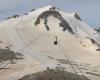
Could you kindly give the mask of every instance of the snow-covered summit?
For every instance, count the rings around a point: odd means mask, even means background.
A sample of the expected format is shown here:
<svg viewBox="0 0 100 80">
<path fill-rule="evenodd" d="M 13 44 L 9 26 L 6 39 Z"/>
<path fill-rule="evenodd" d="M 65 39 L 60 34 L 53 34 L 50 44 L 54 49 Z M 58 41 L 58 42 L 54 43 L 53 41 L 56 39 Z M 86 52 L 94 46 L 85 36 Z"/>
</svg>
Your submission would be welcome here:
<svg viewBox="0 0 100 80">
<path fill-rule="evenodd" d="M 53 34 L 56 35 L 59 33 L 60 35 L 60 33 L 69 34 L 69 33 L 73 35 L 78 36 L 78 37 L 92 40 L 92 42 L 94 41 L 97 46 L 100 46 L 100 33 L 99 33 L 93 29 L 88 25 L 84 22 L 83 21 L 82 19 L 77 12 L 69 13 L 64 12 L 59 9 L 58 8 L 51 5 L 47 6 L 46 6 L 42 8 L 39 8 L 34 11 L 30 12 L 26 15 L 23 16 L 13 17 L 12 18 L 5 21 L 2 21 L 0 24 L 0 28 L 5 28 L 9 29 L 7 28 L 19 29 L 21 28 L 22 30 L 25 26 L 29 26 L 32 27 L 38 31 L 42 32 L 46 32 L 45 31 Z"/>
</svg>

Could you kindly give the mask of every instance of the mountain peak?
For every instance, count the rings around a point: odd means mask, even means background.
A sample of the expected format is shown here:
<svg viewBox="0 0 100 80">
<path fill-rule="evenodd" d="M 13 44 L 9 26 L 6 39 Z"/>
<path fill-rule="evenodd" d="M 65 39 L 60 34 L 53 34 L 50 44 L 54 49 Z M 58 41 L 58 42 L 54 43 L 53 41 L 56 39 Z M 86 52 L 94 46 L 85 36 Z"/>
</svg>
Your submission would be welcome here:
<svg viewBox="0 0 100 80">
<path fill-rule="evenodd" d="M 58 10 L 60 9 L 56 7 L 51 5 L 46 5 L 48 6 L 42 7 L 42 9 L 47 10 Z"/>
<path fill-rule="evenodd" d="M 56 7 L 52 5 L 48 5 L 44 7 L 50 8 L 54 7 Z"/>
</svg>

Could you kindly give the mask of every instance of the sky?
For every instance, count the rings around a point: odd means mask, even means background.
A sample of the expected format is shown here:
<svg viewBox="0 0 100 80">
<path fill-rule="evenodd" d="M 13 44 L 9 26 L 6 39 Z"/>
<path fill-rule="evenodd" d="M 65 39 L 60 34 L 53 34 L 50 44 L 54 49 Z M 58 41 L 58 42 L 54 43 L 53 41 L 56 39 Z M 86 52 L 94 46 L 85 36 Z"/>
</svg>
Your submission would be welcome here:
<svg viewBox="0 0 100 80">
<path fill-rule="evenodd" d="M 78 13 L 83 20 L 84 21 L 91 26 L 95 27 L 98 26 L 96 27 L 100 26 L 100 0 L 0 0 L 0 20 L 3 20 L 10 16 L 14 15 L 15 14 L 20 14 L 20 15 L 24 14 L 28 12 L 32 9 L 35 9 L 49 5 L 51 5 L 61 9 L 62 11 L 69 12 L 78 12 Z"/>
</svg>

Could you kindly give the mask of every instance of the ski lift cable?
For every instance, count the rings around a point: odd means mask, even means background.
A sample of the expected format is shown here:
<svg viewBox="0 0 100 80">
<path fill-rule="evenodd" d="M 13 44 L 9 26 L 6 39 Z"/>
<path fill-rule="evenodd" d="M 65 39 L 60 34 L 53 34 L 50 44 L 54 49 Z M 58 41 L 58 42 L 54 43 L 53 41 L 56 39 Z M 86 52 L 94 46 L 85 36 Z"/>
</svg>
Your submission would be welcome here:
<svg viewBox="0 0 100 80">
<path fill-rule="evenodd" d="M 42 35 L 42 33 L 41 33 L 37 36 L 32 41 L 30 41 L 23 47 L 24 49 L 23 51 L 22 48 L 20 50 L 22 50 L 21 52 L 23 52 L 25 53 L 28 52 L 28 50 L 27 51 L 25 51 L 31 44 L 35 40 L 37 40 L 41 34 Z M 4 65 L 2 68 L 4 68 L 10 64 L 10 62 L 7 63 L 7 64 Z M 0 74 L 3 74 L 5 71 L 7 71 L 7 69 L 5 69 L 3 72 L 0 73 Z M 25 51 L 25 52 L 24 51 Z"/>
<path fill-rule="evenodd" d="M 60 46 L 59 47 L 62 52 L 62 53 L 67 60 L 70 61 L 68 57 L 69 56 L 65 56 L 63 48 Z M 72 64 L 70 65 L 72 69 L 75 73 L 77 73 Z M 60 43 L 59 42 L 59 44 L 60 44 Z"/>
<path fill-rule="evenodd" d="M 4 67 L 10 66 L 8 65 L 12 62 L 9 61 L 7 64 L 2 67 L 3 68 L 5 68 L 5 70 L 0 73 L 0 75 L 1 75 L 8 70 L 8 69 Z"/>
<path fill-rule="evenodd" d="M 76 62 L 72 59 L 71 55 L 69 55 L 69 53 L 67 53 L 67 56 L 63 53 L 67 59 L 69 57 L 73 63 L 73 64 L 71 64 L 71 67 L 74 68 L 73 70 L 74 70 L 75 73 L 78 75 L 78 73 L 81 73 L 81 75 L 85 76 L 85 74 L 81 70 L 78 65 L 76 64 Z M 79 72 L 76 71 L 75 66 L 76 66 L 76 68 L 79 70 Z M 64 49 L 64 47 L 62 46 L 62 49 Z M 62 45 L 59 42 L 60 46 Z M 72 65 L 74 64 L 75 66 Z M 78 77 L 81 78 L 81 77 Z M 67 56 L 69 56 L 67 57 Z"/>
<path fill-rule="evenodd" d="M 21 52 L 21 53 L 26 50 L 27 47 L 31 45 L 31 44 L 34 40 L 38 39 L 39 36 L 35 36 L 37 37 L 28 43 L 17 52 Z M 3 68 L 9 65 L 11 63 L 9 62 L 2 67 Z M 6 71 L 8 69 L 4 69 L 6 70 L 2 72 L 2 73 Z M 41 35 L 42 35 L 42 34 L 41 33 Z"/>
<path fill-rule="evenodd" d="M 20 52 L 24 52 L 28 47 L 29 46 L 30 46 L 33 41 L 38 39 L 39 36 L 43 34 L 41 32 L 39 35 L 35 37 L 32 41 L 29 41 L 26 45 L 25 43 L 25 47 L 24 45 L 20 50 L 17 51 Z M 21 19 L 21 17 L 19 21 L 18 19 L 14 24 L 11 25 L 12 27 L 16 25 Z M 10 63 L 10 62 L 6 64 L 1 68 L 3 68 L 9 65 Z M 4 70 L 4 72 L 5 72 L 5 71 Z"/>
<path fill-rule="evenodd" d="M 80 76 L 78 75 L 78 72 L 76 70 L 75 66 L 73 66 L 73 63 L 70 64 L 70 65 L 75 74 L 77 74 L 79 78 L 81 79 Z M 68 59 L 69 56 L 68 56 L 68 53 L 67 56 L 65 54 L 63 50 L 63 54 L 67 60 L 70 60 Z M 60 49 L 64 49 L 60 47 Z M 72 62 L 74 62 L 71 60 Z M 60 45 L 61 46 L 61 45 Z M 68 57 L 67 56 L 68 56 Z"/>
</svg>

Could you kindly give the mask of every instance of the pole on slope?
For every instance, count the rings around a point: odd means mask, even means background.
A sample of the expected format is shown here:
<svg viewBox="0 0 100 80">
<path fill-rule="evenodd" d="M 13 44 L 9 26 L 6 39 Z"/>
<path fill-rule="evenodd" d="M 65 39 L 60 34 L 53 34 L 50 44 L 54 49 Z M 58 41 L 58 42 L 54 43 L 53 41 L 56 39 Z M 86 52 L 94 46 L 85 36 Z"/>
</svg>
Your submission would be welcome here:
<svg viewBox="0 0 100 80">
<path fill-rule="evenodd" d="M 55 36 L 54 46 L 55 45 L 59 44 L 58 43 L 57 36 Z"/>
</svg>

